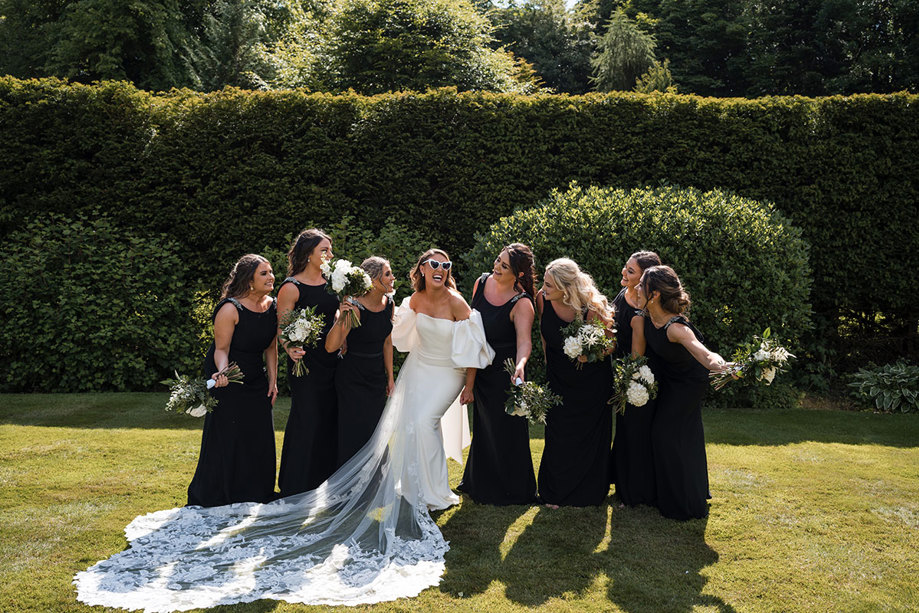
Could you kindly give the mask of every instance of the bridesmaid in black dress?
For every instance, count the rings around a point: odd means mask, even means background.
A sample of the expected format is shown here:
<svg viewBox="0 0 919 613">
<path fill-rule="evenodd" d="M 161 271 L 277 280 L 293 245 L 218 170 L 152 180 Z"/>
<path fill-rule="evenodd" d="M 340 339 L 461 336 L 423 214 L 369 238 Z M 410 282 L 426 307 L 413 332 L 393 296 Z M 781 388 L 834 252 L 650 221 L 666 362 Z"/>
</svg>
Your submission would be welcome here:
<svg viewBox="0 0 919 613">
<path fill-rule="evenodd" d="M 218 401 L 217 407 L 205 417 L 199 459 L 194 476 L 188 488 L 188 504 L 208 507 L 240 502 L 266 502 L 273 499 L 276 462 L 272 409 L 277 393 L 277 311 L 274 299 L 269 296 L 274 287 L 274 276 L 269 262 L 261 256 L 250 254 L 238 260 L 223 288 L 221 299 L 214 311 L 214 341 L 207 353 L 204 363 L 205 374 L 218 382 L 211 392 Z M 231 362 L 236 362 L 244 375 L 243 383 L 229 385 L 225 376 L 216 374 Z"/>
<path fill-rule="evenodd" d="M 549 507 L 601 505 L 609 491 L 608 459 L 611 440 L 612 414 L 608 401 L 612 394 L 612 374 L 609 357 L 599 362 L 578 364 L 563 353 L 564 338 L 561 330 L 576 318 L 585 318 L 589 321 L 601 320 L 611 326 L 613 314 L 607 300 L 597 289 L 592 279 L 569 258 L 553 260 L 546 268 L 543 288 L 537 296 L 537 306 L 541 316 L 541 330 L 546 359 L 546 369 L 549 389 L 563 398 L 563 404 L 549 409 L 545 431 L 545 446 L 539 470 L 539 496 Z"/>
<path fill-rule="evenodd" d="M 325 347 L 328 352 L 338 351 L 347 342 L 346 349 L 336 369 L 335 381 L 338 403 L 338 466 L 342 465 L 366 444 L 377 427 L 388 397 L 395 387 L 393 372 L 393 345 L 391 335 L 393 324 L 394 302 L 392 296 L 395 279 L 388 260 L 374 256 L 363 261 L 361 266 L 373 281 L 372 289 L 367 295 L 342 303 L 333 326 L 325 340 Z M 351 317 L 343 316 L 350 311 L 357 311 L 361 326 L 351 329 Z"/>
<path fill-rule="evenodd" d="M 316 313 L 324 316 L 325 324 L 317 346 L 312 348 L 287 347 L 287 371 L 291 397 L 290 413 L 285 430 L 278 481 L 281 498 L 317 488 L 337 468 L 337 399 L 335 387 L 336 354 L 327 352 L 324 345 L 325 336 L 333 324 L 338 305 L 336 297 L 327 291 L 320 267 L 324 258 L 332 259 L 331 239 L 319 229 L 307 229 L 300 233 L 288 253 L 288 276 L 282 284 L 278 294 L 278 309 L 280 318 L 294 308 L 316 307 Z M 291 371 L 294 361 L 304 359 L 310 373 L 297 377 Z"/>
<path fill-rule="evenodd" d="M 643 407 L 636 407 L 627 403 L 625 414 L 615 414 L 615 435 L 610 457 L 611 480 L 616 484 L 616 492 L 622 504 L 632 506 L 640 504 L 654 505 L 655 487 L 651 441 L 651 427 L 655 410 L 655 400 L 649 400 Z M 631 255 L 622 270 L 621 284 L 623 288 L 613 301 L 617 334 L 616 358 L 632 355 L 645 355 L 645 348 L 643 311 L 638 306 L 641 302 L 636 289 L 644 270 L 661 263 L 656 252 L 640 251 Z"/>
<path fill-rule="evenodd" d="M 508 415 L 505 411 L 508 390 L 517 378 L 525 380 L 524 370 L 532 349 L 531 331 L 535 315 L 533 303 L 534 285 L 533 254 L 526 245 L 515 243 L 504 248 L 494 262 L 493 273 L 483 274 L 475 283 L 471 306 L 481 313 L 488 343 L 496 353 L 491 365 L 483 369 L 471 369 L 472 386 L 469 377 L 460 400 L 464 405 L 474 401 L 472 441 L 462 480 L 458 488 L 478 503 L 499 505 L 528 504 L 536 501 L 536 483 L 529 443 L 529 428 L 526 418 Z M 514 360 L 517 370 L 509 377 L 503 365 L 508 358 Z"/>
<path fill-rule="evenodd" d="M 679 520 L 705 517 L 708 512 L 709 487 L 704 435 L 701 413 L 701 402 L 709 386 L 709 371 L 721 371 L 727 366 L 722 357 L 703 346 L 703 337 L 684 315 L 690 304 L 689 296 L 683 289 L 675 272 L 668 266 L 655 266 L 645 270 L 637 289 L 648 314 L 645 319 L 644 328 L 649 358 L 659 385 L 651 436 L 656 482 L 656 505 L 664 516 Z"/>
</svg>

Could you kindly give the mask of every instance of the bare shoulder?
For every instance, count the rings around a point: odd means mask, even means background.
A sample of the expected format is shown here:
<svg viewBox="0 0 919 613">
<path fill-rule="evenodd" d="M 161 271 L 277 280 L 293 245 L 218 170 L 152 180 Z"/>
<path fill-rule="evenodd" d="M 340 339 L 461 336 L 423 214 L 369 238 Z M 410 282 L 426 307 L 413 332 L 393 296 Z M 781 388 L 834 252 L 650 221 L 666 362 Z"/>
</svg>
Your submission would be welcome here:
<svg viewBox="0 0 919 613">
<path fill-rule="evenodd" d="M 294 283 L 284 283 L 278 291 L 278 299 L 284 301 L 296 301 L 299 297 L 299 291 Z"/>
<path fill-rule="evenodd" d="M 679 322 L 675 322 L 667 328 L 667 336 L 669 341 L 685 344 L 696 340 L 695 335 L 689 327 Z"/>
<path fill-rule="evenodd" d="M 236 306 L 231 302 L 227 300 L 218 310 L 215 316 L 215 324 L 225 323 L 232 323 L 234 324 L 238 322 L 238 311 Z"/>
<path fill-rule="evenodd" d="M 471 309 L 463 296 L 456 290 L 450 288 L 449 293 L 450 308 L 456 319 L 464 319 L 468 317 Z"/>
<path fill-rule="evenodd" d="M 533 301 L 525 297 L 521 297 L 514 305 L 512 309 L 512 314 L 534 314 L 535 308 L 534 310 Z"/>
</svg>

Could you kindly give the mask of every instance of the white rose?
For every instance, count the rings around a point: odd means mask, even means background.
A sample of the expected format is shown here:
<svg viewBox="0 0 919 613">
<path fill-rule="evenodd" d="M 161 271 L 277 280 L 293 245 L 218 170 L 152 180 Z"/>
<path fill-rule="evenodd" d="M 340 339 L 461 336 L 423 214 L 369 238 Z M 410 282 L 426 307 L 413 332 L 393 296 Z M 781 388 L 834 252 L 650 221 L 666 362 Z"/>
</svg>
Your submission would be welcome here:
<svg viewBox="0 0 919 613">
<path fill-rule="evenodd" d="M 294 326 L 292 331 L 290 331 L 288 335 L 291 341 L 298 342 L 305 340 L 306 334 L 303 329 L 300 325 Z"/>
<path fill-rule="evenodd" d="M 761 362 L 768 360 L 770 356 L 768 352 L 762 349 L 758 349 L 753 356 L 754 361 Z"/>
<path fill-rule="evenodd" d="M 763 371 L 763 379 L 765 379 L 767 384 L 771 384 L 776 374 L 776 368 L 768 368 Z"/>
<path fill-rule="evenodd" d="M 327 277 L 332 274 L 331 264 L 328 259 L 322 258 L 322 264 L 320 264 L 320 269 L 323 276 Z"/>
<path fill-rule="evenodd" d="M 642 385 L 640 383 L 632 382 L 629 386 L 626 393 L 629 403 L 635 406 L 643 406 L 649 401 L 649 395 L 647 389 Z"/>
<path fill-rule="evenodd" d="M 567 337 L 564 343 L 563 351 L 569 358 L 576 359 L 581 353 L 581 344 L 577 337 Z"/>
<path fill-rule="evenodd" d="M 199 418 L 205 415 L 207 411 L 203 404 L 202 404 L 195 407 L 187 409 L 186 412 L 189 415 L 196 418 Z"/>
<path fill-rule="evenodd" d="M 639 370 L 640 375 L 642 380 L 649 384 L 653 383 L 655 379 L 652 371 L 647 365 L 643 365 Z"/>
</svg>

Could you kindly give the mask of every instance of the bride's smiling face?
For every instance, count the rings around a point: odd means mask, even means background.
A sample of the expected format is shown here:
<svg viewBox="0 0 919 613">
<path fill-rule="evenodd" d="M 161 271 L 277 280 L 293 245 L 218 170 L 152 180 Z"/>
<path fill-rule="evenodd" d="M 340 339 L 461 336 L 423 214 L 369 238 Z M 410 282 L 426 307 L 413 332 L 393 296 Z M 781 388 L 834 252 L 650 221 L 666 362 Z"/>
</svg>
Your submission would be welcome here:
<svg viewBox="0 0 919 613">
<path fill-rule="evenodd" d="M 445 271 L 443 265 L 438 265 L 436 270 L 431 263 L 431 259 L 441 263 L 450 261 L 447 258 L 439 254 L 433 254 L 424 264 L 422 268 L 425 281 L 426 287 L 431 288 L 442 288 L 449 278 L 451 271 L 447 270 Z"/>
</svg>

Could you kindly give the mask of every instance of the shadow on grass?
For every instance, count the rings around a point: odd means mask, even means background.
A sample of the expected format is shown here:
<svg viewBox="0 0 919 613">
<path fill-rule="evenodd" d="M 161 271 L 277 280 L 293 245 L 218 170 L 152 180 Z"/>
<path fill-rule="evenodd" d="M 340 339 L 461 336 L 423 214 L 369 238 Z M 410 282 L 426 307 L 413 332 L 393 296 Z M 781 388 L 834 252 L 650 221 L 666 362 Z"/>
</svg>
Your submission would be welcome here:
<svg viewBox="0 0 919 613">
<path fill-rule="evenodd" d="M 508 554 L 502 558 L 500 551 L 506 535 L 499 533 L 529 509 L 525 507 L 488 508 L 464 503 L 464 508 L 455 513 L 443 527 L 444 535 L 452 541 L 445 576 L 440 589 L 455 596 L 469 597 L 494 588 L 493 582 L 501 583 L 506 599 L 527 607 L 536 607 L 555 599 L 559 600 L 604 598 L 625 611 L 689 611 L 698 606 L 712 607 L 719 612 L 733 612 L 734 608 L 717 597 L 702 593 L 707 581 L 700 571 L 718 561 L 718 554 L 705 543 L 706 520 L 675 522 L 661 517 L 655 509 L 646 507 L 618 509 L 607 506 L 583 508 L 537 509 L 532 521 L 511 545 L 503 545 Z"/>
<path fill-rule="evenodd" d="M 872 444 L 897 447 L 916 447 L 919 443 L 919 415 L 911 414 L 882 415 L 864 412 L 800 410 L 706 409 L 703 413 L 707 442 L 711 444 L 771 446 L 807 442 L 855 444 Z M 51 427 L 102 429 L 132 428 L 200 430 L 203 421 L 181 415 L 167 414 L 163 409 L 168 397 L 166 393 L 88 393 L 84 394 L 0 394 L 0 424 Z M 274 413 L 276 431 L 284 431 L 289 409 L 289 398 L 282 397 L 277 400 Z M 530 428 L 530 439 L 540 440 L 544 438 L 543 427 L 535 425 Z"/>
<path fill-rule="evenodd" d="M 47 427 L 98 429 L 140 428 L 145 429 L 189 430 L 201 430 L 204 420 L 165 412 L 164 408 L 169 395 L 165 393 L 131 392 L 120 393 L 106 393 L 58 394 L 0 394 L 0 424 Z M 275 430 L 282 430 L 286 423 L 290 405 L 289 398 L 277 398 L 274 411 Z"/>
</svg>

